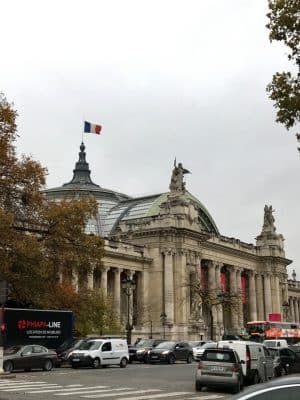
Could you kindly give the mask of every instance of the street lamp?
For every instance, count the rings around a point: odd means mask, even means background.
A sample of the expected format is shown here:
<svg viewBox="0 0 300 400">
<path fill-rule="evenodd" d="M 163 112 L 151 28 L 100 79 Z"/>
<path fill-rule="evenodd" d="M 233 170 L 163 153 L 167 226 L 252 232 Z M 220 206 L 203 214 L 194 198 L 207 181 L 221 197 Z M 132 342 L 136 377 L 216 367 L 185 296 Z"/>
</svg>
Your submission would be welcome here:
<svg viewBox="0 0 300 400">
<path fill-rule="evenodd" d="M 162 320 L 163 332 L 163 337 L 165 340 L 165 328 L 166 324 L 167 316 L 165 312 L 161 312 L 163 313 L 160 316 L 161 322 Z"/>
<path fill-rule="evenodd" d="M 131 323 L 130 322 L 130 298 L 133 294 L 134 289 L 135 291 L 136 286 L 135 281 L 132 279 L 127 275 L 122 281 L 122 289 L 125 294 L 127 297 L 127 318 L 126 329 L 127 343 L 131 345 L 131 334 L 133 327 Z"/>
</svg>

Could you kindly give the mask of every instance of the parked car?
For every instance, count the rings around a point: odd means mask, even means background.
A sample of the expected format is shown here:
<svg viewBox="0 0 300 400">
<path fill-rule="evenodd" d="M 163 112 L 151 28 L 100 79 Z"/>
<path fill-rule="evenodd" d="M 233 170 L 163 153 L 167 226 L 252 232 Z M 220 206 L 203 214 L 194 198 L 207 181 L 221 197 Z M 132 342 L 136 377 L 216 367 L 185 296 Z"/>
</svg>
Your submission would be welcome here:
<svg viewBox="0 0 300 400">
<path fill-rule="evenodd" d="M 216 342 L 211 341 L 207 342 L 198 347 L 193 348 L 193 356 L 194 360 L 199 361 L 200 361 L 201 358 L 203 354 L 206 349 L 216 348 L 217 346 L 217 342 Z"/>
<path fill-rule="evenodd" d="M 100 368 L 101 366 L 114 365 L 120 365 L 121 368 L 125 368 L 129 360 L 129 355 L 127 341 L 124 339 L 94 339 L 85 341 L 76 349 L 71 352 L 69 356 L 70 362 L 73 368 L 78 368 L 81 366 L 89 366 L 95 368 Z"/>
<path fill-rule="evenodd" d="M 136 360 L 142 362 L 147 363 L 148 361 L 148 352 L 154 348 L 158 345 L 163 342 L 166 342 L 166 339 L 144 339 L 139 342 L 136 347 Z"/>
<path fill-rule="evenodd" d="M 262 343 L 247 341 L 234 341 L 218 341 L 218 348 L 230 348 L 234 350 L 238 353 L 240 360 L 243 361 L 242 367 L 244 378 L 244 382 L 248 384 L 254 384 L 271 379 L 274 375 L 274 361 L 271 354 L 267 348 Z"/>
<path fill-rule="evenodd" d="M 299 400 L 300 396 L 300 376 L 289 376 L 287 377 L 279 378 L 274 380 L 253 386 L 246 389 L 242 392 L 233 396 L 230 400 L 285 400 Z"/>
<path fill-rule="evenodd" d="M 57 357 L 57 361 L 56 366 L 59 367 L 64 364 L 68 363 L 69 354 L 75 349 L 79 347 L 83 341 L 88 339 L 82 338 L 73 338 L 70 340 L 66 341 L 60 346 L 56 349 Z"/>
<path fill-rule="evenodd" d="M 22 370 L 29 371 L 32 369 L 42 369 L 46 371 L 50 371 L 53 367 L 57 360 L 57 356 L 55 351 L 51 350 L 39 345 L 26 345 L 24 346 L 13 346 L 8 348 L 4 350 L 3 364 L 3 368 L 5 372 L 11 372 L 14 370 Z"/>
<path fill-rule="evenodd" d="M 136 347 L 133 345 L 128 345 L 129 359 L 129 363 L 133 363 L 131 362 L 136 361 L 136 357 L 137 347 Z"/>
<path fill-rule="evenodd" d="M 271 354 L 274 359 L 274 368 L 275 376 L 277 377 L 288 374 L 293 373 L 300 373 L 300 355 L 295 352 L 289 348 L 268 348 Z"/>
<path fill-rule="evenodd" d="M 243 373 L 240 359 L 239 358 L 238 353 L 231 349 L 206 349 L 203 354 L 201 360 L 198 364 L 196 371 L 195 387 L 196 391 L 201 391 L 202 387 L 230 387 L 234 393 L 239 392 L 243 386 Z"/>
<path fill-rule="evenodd" d="M 267 339 L 269 340 L 264 340 L 263 343 L 264 346 L 272 348 L 279 347 L 288 347 L 288 344 L 286 340 L 284 339 L 273 339 L 275 340 Z"/>
<path fill-rule="evenodd" d="M 192 350 L 187 342 L 179 342 L 167 341 L 159 344 L 154 348 L 148 352 L 148 357 L 149 363 L 160 362 L 166 362 L 170 364 L 174 364 L 178 360 L 185 361 L 188 363 L 192 363 Z"/>
</svg>

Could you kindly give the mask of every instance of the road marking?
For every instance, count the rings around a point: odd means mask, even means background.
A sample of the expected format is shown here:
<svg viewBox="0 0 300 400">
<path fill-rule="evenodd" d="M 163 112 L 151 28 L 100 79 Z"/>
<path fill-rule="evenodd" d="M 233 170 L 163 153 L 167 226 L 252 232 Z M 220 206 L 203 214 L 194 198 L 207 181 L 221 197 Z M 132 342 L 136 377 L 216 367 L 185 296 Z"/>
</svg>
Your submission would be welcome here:
<svg viewBox="0 0 300 400">
<path fill-rule="evenodd" d="M 91 389 L 96 388 L 94 389 L 103 388 L 107 388 L 107 386 L 99 386 L 85 387 L 81 385 L 77 385 L 82 387 L 73 387 L 67 386 L 69 387 L 63 387 L 59 389 L 47 389 L 47 388 L 44 390 L 33 390 L 33 389 L 29 392 L 27 393 L 41 393 L 62 392 L 66 392 L 67 395 L 75 391 L 77 394 L 77 392 L 82 390 Z M 39 389 L 38 387 L 37 389 Z"/>
<path fill-rule="evenodd" d="M 213 395 L 209 395 L 205 396 L 206 395 L 199 397 L 193 397 L 187 398 L 184 400 L 207 400 L 212 399 L 210 400 L 221 398 L 225 397 L 223 396 L 225 395 L 211 394 Z"/>
<path fill-rule="evenodd" d="M 92 394 L 88 396 L 81 396 L 79 397 L 84 397 L 90 399 L 98 399 L 102 397 L 122 396 L 126 396 L 129 394 L 134 394 L 152 392 L 161 392 L 161 390 L 159 389 L 150 389 L 146 390 L 132 390 L 128 392 L 123 393 L 119 393 L 101 394 Z M 114 390 L 113 388 L 112 391 Z"/>
<path fill-rule="evenodd" d="M 188 395 L 192 393 L 190 392 L 172 392 L 170 393 L 165 393 L 153 395 L 139 396 L 135 397 L 123 398 L 118 400 L 143 400 L 159 398 L 175 396 L 184 395 Z M 144 390 L 143 392 L 145 392 Z"/>
<path fill-rule="evenodd" d="M 95 394 L 95 395 L 81 396 L 79 397 L 88 398 L 100 398 L 116 396 L 122 396 L 126 395 L 143 393 L 152 392 L 160 392 L 163 390 L 157 389 L 149 389 L 147 390 L 138 390 L 130 391 L 123 393 L 119 393 L 101 394 L 99 395 Z M 153 398 L 154 395 L 152 395 L 148 398 Z M 126 398 L 127 400 L 127 397 Z"/>
<path fill-rule="evenodd" d="M 47 382 L 35 382 L 21 381 L 17 381 L 11 382 L 11 381 L 8 383 L 2 383 L 0 384 L 0 388 L 9 386 L 24 385 L 30 384 L 33 383 L 47 384 Z"/>
<path fill-rule="evenodd" d="M 72 385 L 69 385 L 65 386 L 65 388 L 62 386 L 58 386 L 62 388 L 60 389 L 48 389 L 47 386 L 45 390 L 40 390 L 42 388 L 37 388 L 38 390 L 34 390 L 34 388 L 33 387 L 31 391 L 27 392 L 30 393 L 49 393 L 58 391 L 75 390 L 76 388 L 80 389 L 84 386 L 80 384 L 76 384 Z"/>
<path fill-rule="evenodd" d="M 85 388 L 82 388 L 82 390 L 78 392 L 68 393 L 58 393 L 54 396 L 68 396 L 72 394 L 78 395 L 79 394 L 99 393 L 101 393 L 110 392 L 110 396 L 115 396 L 113 395 L 119 396 L 124 394 L 122 393 L 112 393 L 114 392 L 118 392 L 122 390 L 129 390 L 133 388 L 122 388 L 112 389 L 112 388 L 97 390 L 85 390 Z M 85 396 L 79 396 L 82 397 L 87 397 Z M 107 393 L 106 394 L 107 396 Z"/>
<path fill-rule="evenodd" d="M 6 388 L 1 391 L 6 392 L 10 392 L 23 390 L 22 391 L 29 389 L 30 390 L 37 388 L 40 389 L 52 387 L 53 388 L 61 388 L 61 386 L 56 384 L 50 384 L 46 385 L 42 384 L 36 384 L 38 385 L 33 385 L 27 386 L 29 385 L 23 386 L 19 386 L 11 388 Z"/>
</svg>

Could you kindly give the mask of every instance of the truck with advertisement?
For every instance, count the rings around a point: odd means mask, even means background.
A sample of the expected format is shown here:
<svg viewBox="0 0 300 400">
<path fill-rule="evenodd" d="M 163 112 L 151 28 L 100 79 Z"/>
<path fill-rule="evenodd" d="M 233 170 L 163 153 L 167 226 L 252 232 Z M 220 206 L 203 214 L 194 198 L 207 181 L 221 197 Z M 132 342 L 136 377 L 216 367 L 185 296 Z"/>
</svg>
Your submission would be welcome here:
<svg viewBox="0 0 300 400">
<path fill-rule="evenodd" d="M 56 349 L 64 342 L 72 339 L 73 335 L 74 327 L 73 315 L 72 311 L 50 310 L 31 309 L 9 308 L 0 308 L 0 324 L 2 341 L 2 345 L 5 347 L 16 345 L 37 344 L 44 346 L 50 349 Z"/>
</svg>

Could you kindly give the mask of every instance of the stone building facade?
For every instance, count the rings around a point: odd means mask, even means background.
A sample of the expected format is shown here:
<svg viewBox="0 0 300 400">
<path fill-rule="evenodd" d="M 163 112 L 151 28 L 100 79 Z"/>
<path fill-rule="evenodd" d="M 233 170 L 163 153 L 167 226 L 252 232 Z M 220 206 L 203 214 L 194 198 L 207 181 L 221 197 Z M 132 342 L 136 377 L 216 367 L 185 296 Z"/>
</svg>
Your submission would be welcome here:
<svg viewBox="0 0 300 400">
<path fill-rule="evenodd" d="M 105 251 L 102 270 L 86 277 L 88 288 L 100 288 L 112 298 L 115 310 L 125 327 L 127 319 L 127 299 L 129 303 L 130 317 L 134 337 L 159 337 L 193 339 L 212 337 L 219 338 L 223 333 L 244 334 L 246 322 L 252 320 L 267 320 L 269 313 L 280 313 L 288 321 L 300 322 L 300 285 L 295 276 L 288 278 L 287 267 L 292 262 L 285 256 L 283 235 L 276 233 L 272 206 L 265 206 L 263 225 L 254 245 L 221 235 L 213 219 L 203 204 L 185 188 L 184 175 L 189 172 L 180 163 L 173 168 L 169 190 L 165 193 L 136 198 L 101 187 L 92 182 L 83 142 L 80 147 L 79 159 L 75 166 L 72 181 L 60 187 L 46 190 L 45 194 L 50 201 L 70 197 L 92 195 L 97 199 L 99 212 L 97 219 L 89 221 L 86 232 L 102 235 L 105 240 Z M 130 297 L 122 291 L 122 281 L 129 276 L 137 284 Z M 75 285 L 81 285 L 75 276 Z"/>
</svg>

